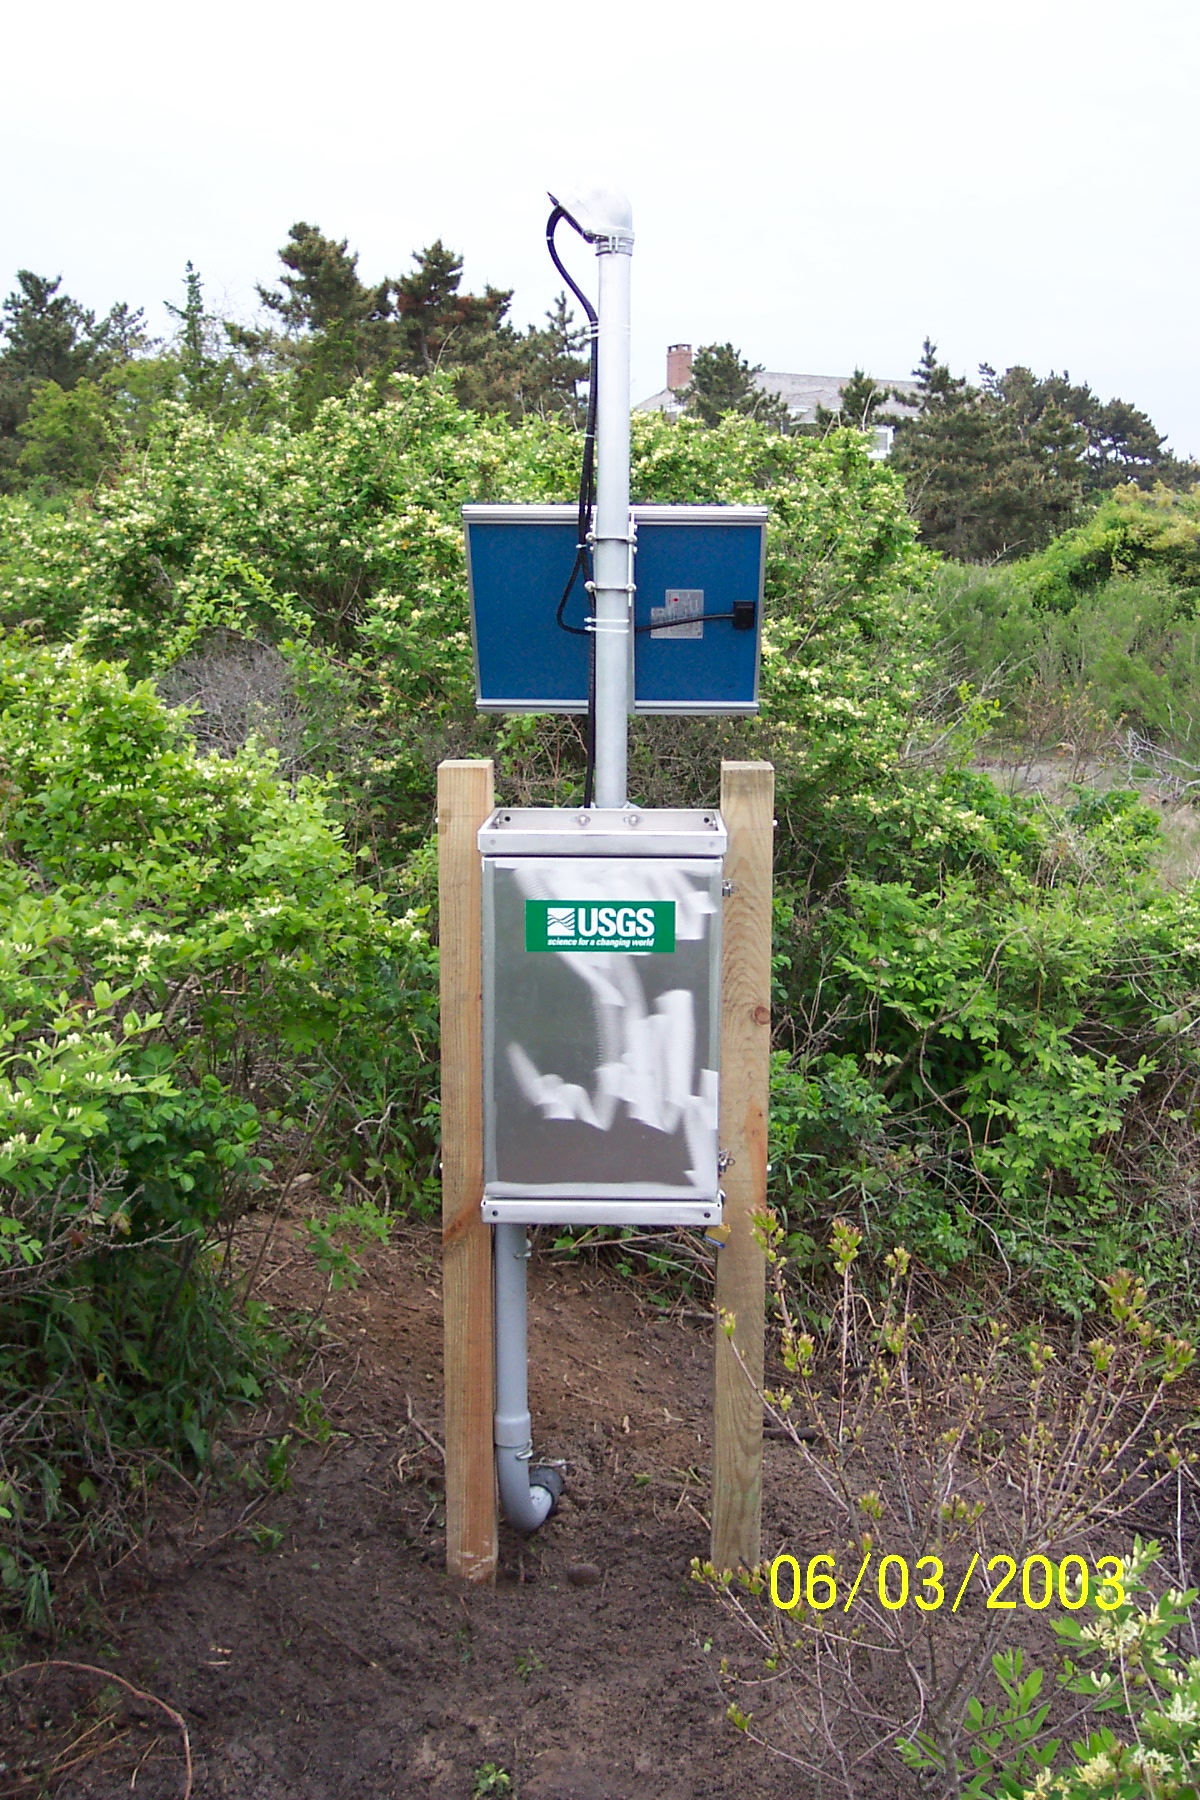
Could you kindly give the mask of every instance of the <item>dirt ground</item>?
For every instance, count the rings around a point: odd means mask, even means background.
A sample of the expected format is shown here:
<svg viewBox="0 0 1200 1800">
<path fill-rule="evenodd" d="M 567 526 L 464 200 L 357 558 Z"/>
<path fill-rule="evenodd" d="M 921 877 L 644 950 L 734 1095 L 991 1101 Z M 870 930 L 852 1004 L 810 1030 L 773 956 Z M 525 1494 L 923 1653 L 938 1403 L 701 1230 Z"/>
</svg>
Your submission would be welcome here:
<svg viewBox="0 0 1200 1800">
<path fill-rule="evenodd" d="M 762 1662 L 763 1651 L 689 1574 L 690 1559 L 707 1555 L 713 1327 L 700 1302 L 681 1299 L 665 1318 L 645 1287 L 583 1259 L 535 1254 L 530 1277 L 530 1387 L 538 1454 L 564 1462 L 568 1490 L 555 1516 L 529 1541 L 501 1527 L 501 1572 L 494 1588 L 468 1588 L 445 1575 L 442 1460 L 440 1243 L 432 1229 L 408 1226 L 367 1256 L 359 1287 L 327 1298 L 313 1333 L 323 1285 L 294 1218 L 275 1239 L 260 1286 L 283 1316 L 308 1317 L 314 1353 L 303 1385 L 321 1406 L 281 1406 L 231 1422 L 213 1456 L 220 1478 L 170 1504 L 145 1543 L 107 1574 L 80 1559 L 61 1589 L 59 1638 L 27 1644 L 26 1655 L 44 1667 L 0 1684 L 0 1799 L 95 1800 L 341 1800 L 345 1797 L 558 1800 L 817 1800 L 822 1790 L 802 1769 L 737 1731 L 725 1715 L 735 1694 L 766 1742 L 812 1761 L 795 1693 Z M 765 1442 L 763 1554 L 835 1551 L 836 1518 L 789 1442 Z M 919 1786 L 888 1754 L 876 1760 L 882 1709 L 836 1714 L 834 1734 L 861 1755 L 854 1790 L 875 1800 L 912 1796 Z M 1200 1570 L 1199 1496 L 1190 1483 L 1184 1516 L 1164 1497 L 1129 1526 L 1177 1545 L 1189 1580 Z M 1053 1644 L 1046 1614 L 1012 1614 L 1006 1640 L 1043 1665 Z M 956 1627 L 967 1632 L 986 1595 L 971 1588 Z M 238 1478 L 252 1461 L 275 1485 Z M 1176 1396 L 1181 1418 L 1197 1404 L 1192 1393 Z M 111 1673 L 141 1693 L 105 1685 Z M 189 1790 L 183 1733 L 194 1765 Z"/>
<path fill-rule="evenodd" d="M 662 1320 L 632 1284 L 584 1263 L 534 1259 L 530 1289 L 531 1399 L 539 1454 L 565 1460 L 567 1492 L 555 1517 L 528 1542 L 502 1528 L 501 1573 L 494 1589 L 467 1589 L 443 1573 L 439 1258 L 434 1233 L 412 1227 L 369 1256 L 364 1280 L 327 1302 L 325 1341 L 313 1375 L 335 1434 L 324 1443 L 300 1440 L 286 1491 L 268 1493 L 246 1517 L 247 1490 L 235 1484 L 184 1511 L 106 1581 L 83 1630 L 61 1638 L 51 1654 L 112 1670 L 178 1711 L 190 1737 L 195 1800 L 338 1800 L 347 1795 L 465 1800 L 476 1794 L 513 1792 L 521 1800 L 703 1800 L 707 1796 L 806 1797 L 811 1784 L 733 1729 L 715 1674 L 722 1654 L 741 1667 L 754 1662 L 746 1640 L 689 1575 L 690 1558 L 707 1554 L 707 1473 L 710 1453 L 712 1326 L 701 1314 Z M 38 1793 L 18 1772 L 32 1765 L 40 1732 L 79 1746 L 77 1764 L 48 1785 L 56 1800 L 177 1799 L 187 1783 L 179 1728 L 158 1706 L 124 1699 L 107 1728 L 79 1744 L 102 1683 L 61 1668 L 10 1684 L 0 1727 L 5 1729 L 0 1794 Z M 792 1448 L 767 1444 L 764 1548 L 803 1546 L 807 1537 Z M 266 1294 L 282 1308 L 314 1303 L 318 1290 L 309 1259 L 281 1240 Z M 278 1415 L 229 1429 L 217 1465 L 243 1462 L 256 1432 L 267 1442 L 284 1431 Z"/>
</svg>

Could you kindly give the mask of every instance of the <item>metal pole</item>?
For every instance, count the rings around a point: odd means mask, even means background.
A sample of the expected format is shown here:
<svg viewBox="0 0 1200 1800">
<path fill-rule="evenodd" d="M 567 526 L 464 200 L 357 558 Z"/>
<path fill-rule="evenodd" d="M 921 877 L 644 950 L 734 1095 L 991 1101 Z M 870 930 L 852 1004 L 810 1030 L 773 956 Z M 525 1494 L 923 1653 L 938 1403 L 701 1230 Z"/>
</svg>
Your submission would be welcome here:
<svg viewBox="0 0 1200 1800">
<path fill-rule="evenodd" d="M 599 263 L 597 440 L 593 610 L 596 634 L 595 759 L 595 799 L 597 806 L 621 808 L 626 804 L 628 714 L 630 710 L 632 594 L 629 493 L 630 425 L 630 280 L 633 243 L 630 208 L 623 196 L 608 196 L 606 227 L 594 235 Z"/>
<path fill-rule="evenodd" d="M 596 244 L 599 265 L 596 499 L 593 533 L 596 746 L 594 796 L 597 806 L 619 808 L 626 804 L 627 726 L 630 703 L 632 596 L 632 554 L 629 503 L 630 380 L 630 267 L 633 244 L 630 206 L 624 196 L 602 190 L 567 208 L 576 225 Z M 503 1224 L 495 1226 L 494 1297 L 496 1372 L 494 1429 L 498 1482 L 506 1518 L 521 1531 L 533 1532 L 548 1518 L 564 1486 L 557 1469 L 532 1466 L 531 1422 L 528 1405 L 526 1263 L 530 1252 L 524 1224 Z"/>
</svg>

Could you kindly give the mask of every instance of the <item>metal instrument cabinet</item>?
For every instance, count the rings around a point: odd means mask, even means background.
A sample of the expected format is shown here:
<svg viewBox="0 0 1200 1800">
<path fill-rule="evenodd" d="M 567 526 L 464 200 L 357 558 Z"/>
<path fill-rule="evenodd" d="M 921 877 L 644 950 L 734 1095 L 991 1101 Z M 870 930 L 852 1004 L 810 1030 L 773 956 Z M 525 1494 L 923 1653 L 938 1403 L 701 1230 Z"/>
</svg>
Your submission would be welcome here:
<svg viewBox="0 0 1200 1800">
<path fill-rule="evenodd" d="M 483 866 L 484 1218 L 491 1222 L 713 1224 L 721 1218 L 718 1147 L 722 873 L 727 834 L 718 812 L 594 808 L 589 811 L 499 809 L 478 833 Z"/>
</svg>

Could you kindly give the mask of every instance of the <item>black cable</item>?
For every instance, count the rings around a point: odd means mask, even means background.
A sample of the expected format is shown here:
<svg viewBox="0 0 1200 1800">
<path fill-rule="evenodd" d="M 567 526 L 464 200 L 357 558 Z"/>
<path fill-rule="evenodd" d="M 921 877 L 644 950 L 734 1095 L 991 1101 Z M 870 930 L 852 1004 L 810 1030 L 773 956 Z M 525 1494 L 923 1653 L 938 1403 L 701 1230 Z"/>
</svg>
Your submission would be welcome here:
<svg viewBox="0 0 1200 1800">
<path fill-rule="evenodd" d="M 586 588 L 592 583 L 592 564 L 588 536 L 595 497 L 595 449 L 598 385 L 598 313 L 568 271 L 557 252 L 554 237 L 558 224 L 565 218 L 578 231 L 578 224 L 565 209 L 556 203 L 547 223 L 546 238 L 549 253 L 556 269 L 583 308 L 589 324 L 590 356 L 589 391 L 585 427 L 578 506 L 576 554 L 569 577 L 557 607 L 556 622 L 559 628 L 573 635 L 585 635 L 590 639 L 586 739 L 584 806 L 589 809 L 593 803 L 595 756 L 596 645 L 594 631 L 567 623 L 564 614 L 579 575 L 583 574 Z"/>
<path fill-rule="evenodd" d="M 597 392 L 598 340 L 598 315 L 559 257 L 554 240 L 557 225 L 564 217 L 570 219 L 564 208 L 556 205 L 547 223 L 546 234 L 548 250 L 556 268 L 584 309 L 589 324 L 590 354 L 589 396 L 585 427 L 578 509 L 576 558 L 556 612 L 556 625 L 573 635 L 590 635 L 585 628 L 568 624 L 564 618 L 565 608 L 580 573 L 590 574 L 587 538 L 595 485 L 594 468 Z"/>
<path fill-rule="evenodd" d="M 718 621 L 733 621 L 739 629 L 746 630 L 754 629 L 754 614 L 752 610 L 749 615 L 732 611 L 725 612 L 707 613 L 660 622 L 635 626 L 635 634 L 643 634 L 661 631 L 672 631 L 686 625 Z"/>
<path fill-rule="evenodd" d="M 598 337 L 598 314 L 585 294 L 569 273 L 558 254 L 554 237 L 558 225 L 565 217 L 577 231 L 578 225 L 564 207 L 556 204 L 547 223 L 546 236 L 549 253 L 556 269 L 583 308 L 589 324 L 590 364 L 589 394 L 585 428 L 579 504 L 579 543 L 583 546 L 590 521 L 590 509 L 594 499 L 594 468 L 597 407 Z"/>
</svg>

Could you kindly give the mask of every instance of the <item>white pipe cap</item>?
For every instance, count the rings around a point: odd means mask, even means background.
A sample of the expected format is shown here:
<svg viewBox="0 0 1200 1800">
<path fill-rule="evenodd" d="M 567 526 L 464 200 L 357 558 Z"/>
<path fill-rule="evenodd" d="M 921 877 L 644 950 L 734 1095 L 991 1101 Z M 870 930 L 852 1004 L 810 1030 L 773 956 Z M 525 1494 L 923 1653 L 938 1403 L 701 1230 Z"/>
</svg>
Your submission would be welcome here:
<svg viewBox="0 0 1200 1800">
<path fill-rule="evenodd" d="M 550 198 L 564 209 L 590 239 L 629 234 L 632 230 L 632 208 L 628 196 L 620 189 L 601 186 L 565 188 L 561 195 L 550 193 Z"/>
</svg>

